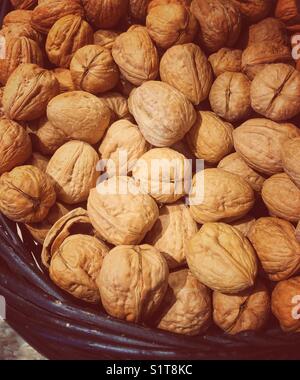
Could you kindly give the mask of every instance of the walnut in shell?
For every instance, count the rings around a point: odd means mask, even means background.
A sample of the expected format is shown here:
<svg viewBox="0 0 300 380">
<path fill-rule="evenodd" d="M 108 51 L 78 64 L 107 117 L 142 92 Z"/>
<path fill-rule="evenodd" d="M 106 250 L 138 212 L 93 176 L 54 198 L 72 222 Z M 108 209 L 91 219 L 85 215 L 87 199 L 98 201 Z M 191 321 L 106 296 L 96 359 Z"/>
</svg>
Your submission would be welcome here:
<svg viewBox="0 0 300 380">
<path fill-rule="evenodd" d="M 99 288 L 102 302 L 105 309 L 111 316 L 131 322 L 141 322 L 149 319 L 160 305 L 167 289 L 168 283 L 168 267 L 166 261 L 158 251 L 153 247 L 149 245 L 142 245 L 138 246 L 128 245 L 121 245 L 112 250 L 105 256 L 100 273 L 97 279 L 97 284 Z"/>
<path fill-rule="evenodd" d="M 14 24 L 18 23 L 25 24 L 30 24 L 32 15 L 32 10 L 15 9 L 7 13 L 3 20 L 3 26 L 6 26 L 10 24 Z"/>
<path fill-rule="evenodd" d="M 283 167 L 285 171 L 296 185 L 299 189 L 300 187 L 300 170 L 299 166 L 300 158 L 300 137 L 297 138 L 288 140 L 283 144 L 282 153 L 282 155 Z"/>
<path fill-rule="evenodd" d="M 0 119 L 5 115 L 4 112 L 3 104 L 2 99 L 3 97 L 4 87 L 0 87 Z"/>
<path fill-rule="evenodd" d="M 108 92 L 106 93 L 101 95 L 100 100 L 110 109 L 112 114 L 111 117 L 111 123 L 113 122 L 121 119 L 132 120 L 132 117 L 129 111 L 128 105 L 127 98 L 121 94 L 117 92 Z"/>
<path fill-rule="evenodd" d="M 232 1 L 240 11 L 243 16 L 252 23 L 260 20 L 265 18 L 270 12 L 272 8 L 272 5 L 273 1 L 271 0 L 232 0 Z"/>
<path fill-rule="evenodd" d="M 33 152 L 30 158 L 27 160 L 26 164 L 34 166 L 41 170 L 41 171 L 46 172 L 47 167 L 49 162 L 49 157 L 43 155 L 37 152 Z"/>
<path fill-rule="evenodd" d="M 242 60 L 242 50 L 225 48 L 222 48 L 216 52 L 210 55 L 208 59 L 212 67 L 214 74 L 216 77 L 226 72 L 241 72 Z"/>
<path fill-rule="evenodd" d="M 94 44 L 110 50 L 111 50 L 114 43 L 119 34 L 121 34 L 115 31 L 100 29 L 94 33 Z"/>
<path fill-rule="evenodd" d="M 275 13 L 275 17 L 276 17 L 284 22 L 288 30 L 291 31 L 299 32 L 300 28 L 299 21 L 299 12 L 300 14 L 299 6 L 298 2 L 295 0 L 278 0 L 276 4 Z"/>
<path fill-rule="evenodd" d="M 249 31 L 248 46 L 258 43 L 263 42 L 268 42 L 272 41 L 277 43 L 280 45 L 288 45 L 288 36 L 286 28 L 283 22 L 277 19 L 272 17 L 268 17 L 261 21 L 256 24 L 250 26 Z"/>
<path fill-rule="evenodd" d="M 3 37 L 7 45 L 11 38 L 26 37 L 35 41 L 41 46 L 43 41 L 43 36 L 38 32 L 28 23 L 11 23 L 1 29 L 0 30 L 0 36 Z"/>
<path fill-rule="evenodd" d="M 250 214 L 249 214 L 244 217 L 236 221 L 230 223 L 230 225 L 231 225 L 236 228 L 246 237 L 248 237 L 248 235 L 252 227 L 256 221 L 255 217 Z"/>
<path fill-rule="evenodd" d="M 55 68 L 53 71 L 54 74 L 59 84 L 59 93 L 74 91 L 76 90 L 75 85 L 73 81 L 72 76 L 70 70 L 61 68 Z"/>
<path fill-rule="evenodd" d="M 10 1 L 14 8 L 19 9 L 29 9 L 34 8 L 37 4 L 38 1 L 36 0 L 12 0 Z"/>
<path fill-rule="evenodd" d="M 129 12 L 132 18 L 139 21 L 144 21 L 146 17 L 149 3 L 152 1 L 150 0 L 129 0 Z"/>
</svg>

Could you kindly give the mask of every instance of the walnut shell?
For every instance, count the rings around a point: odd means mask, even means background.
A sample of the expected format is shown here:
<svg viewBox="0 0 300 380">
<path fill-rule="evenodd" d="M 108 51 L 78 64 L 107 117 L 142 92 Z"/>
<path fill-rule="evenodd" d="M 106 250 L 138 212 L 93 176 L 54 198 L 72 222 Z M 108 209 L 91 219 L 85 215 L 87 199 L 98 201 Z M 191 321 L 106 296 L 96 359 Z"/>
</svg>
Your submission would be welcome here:
<svg viewBox="0 0 300 380">
<path fill-rule="evenodd" d="M 172 3 L 178 3 L 187 7 L 189 7 L 191 3 L 192 0 L 150 0 L 147 11 L 147 13 L 152 9 L 157 6 L 164 5 L 168 5 Z"/>
<path fill-rule="evenodd" d="M 248 237 L 248 235 L 252 227 L 256 221 L 255 217 L 250 214 L 249 214 L 244 217 L 236 221 L 230 223 L 230 225 L 234 227 L 240 231 L 245 237 Z"/>
<path fill-rule="evenodd" d="M 300 267 L 300 245 L 297 240 L 295 234 L 295 229 L 292 224 L 282 219 L 270 217 L 264 217 L 257 220 L 249 232 L 248 236 L 256 251 L 266 276 L 273 281 L 279 281 L 287 279 L 297 272 Z"/>
<path fill-rule="evenodd" d="M 246 76 L 241 73 L 226 72 L 217 77 L 217 78 L 213 84 L 209 95 L 209 99 L 212 110 L 219 116 L 230 122 L 235 122 L 248 117 L 251 111 L 250 90 L 250 82 Z"/>
<path fill-rule="evenodd" d="M 283 171 L 282 157 L 281 150 L 284 143 L 288 140 L 299 136 L 299 131 L 297 127 L 291 124 L 278 124 L 270 120 L 264 119 L 250 119 L 236 129 L 233 133 L 235 149 L 246 163 L 252 168 L 257 171 L 269 175 L 275 174 Z"/>
<path fill-rule="evenodd" d="M 233 150 L 233 126 L 230 124 L 220 119 L 217 115 L 212 112 L 206 111 L 199 111 L 197 120 L 186 136 L 186 140 L 192 153 L 199 159 L 204 159 L 207 163 L 216 164 Z"/>
<path fill-rule="evenodd" d="M 20 23 L 23 24 L 30 24 L 33 11 L 31 10 L 15 9 L 17 10 L 13 10 L 7 13 L 3 20 L 3 26 L 6 26 L 10 24 Z"/>
<path fill-rule="evenodd" d="M 299 14 L 300 14 L 299 5 L 296 0 L 278 0 L 276 6 L 275 12 L 275 16 L 283 22 L 285 23 L 287 29 L 291 31 L 300 31 Z"/>
<path fill-rule="evenodd" d="M 118 24 L 126 17 L 128 9 L 128 0 L 82 0 L 82 4 L 84 8 L 86 17 L 87 19 L 94 27 L 99 28 L 109 29 L 119 25 Z"/>
<path fill-rule="evenodd" d="M 32 8 L 37 4 L 37 0 L 10 0 L 10 1 L 14 8 L 19 9 L 28 9 Z"/>
<path fill-rule="evenodd" d="M 88 198 L 90 189 L 95 187 L 98 175 L 96 168 L 99 160 L 99 157 L 96 151 L 87 143 L 80 141 L 70 141 L 59 148 L 51 158 L 47 167 L 47 173 L 53 180 L 58 199 L 68 204 L 76 204 L 84 201 Z"/>
<path fill-rule="evenodd" d="M 33 28 L 29 23 L 12 23 L 5 26 L 0 30 L 0 36 L 4 38 L 7 45 L 11 38 L 26 37 L 33 40 L 39 44 L 39 46 L 41 46 L 43 41 L 43 38 L 41 34 L 34 29 Z"/>
<path fill-rule="evenodd" d="M 117 92 L 108 92 L 106 93 L 101 95 L 100 100 L 110 109 L 112 114 L 111 117 L 111 123 L 113 122 L 121 119 L 132 120 L 132 117 L 129 111 L 128 105 L 127 98 Z"/>
<path fill-rule="evenodd" d="M 265 178 L 250 167 L 238 153 L 232 153 L 224 158 L 219 162 L 218 167 L 219 168 L 232 173 L 240 176 L 251 186 L 253 190 L 259 193 L 261 192 L 262 188 Z"/>
<path fill-rule="evenodd" d="M 243 16 L 252 23 L 260 20 L 265 18 L 270 12 L 272 8 L 273 2 L 272 0 L 246 0 L 248 1 L 240 0 L 231 0 L 234 4 L 240 11 Z"/>
<path fill-rule="evenodd" d="M 129 98 L 129 110 L 134 117 L 142 133 L 147 141 L 153 145 L 159 147 L 170 146 L 181 140 L 192 126 L 196 120 L 196 113 L 191 103 L 177 90 L 165 83 L 157 81 L 148 81 L 138 88 L 132 91 Z"/>
<path fill-rule="evenodd" d="M 262 197 L 264 202 L 268 208 L 271 215 L 283 218 L 292 222 L 298 222 L 300 219 L 300 190 L 292 181 L 287 174 L 283 173 L 278 174 L 274 175 L 265 181 L 262 191 Z"/>
<path fill-rule="evenodd" d="M 199 223 L 223 221 L 231 221 L 236 220 L 246 215 L 253 207 L 255 200 L 254 193 L 250 185 L 244 179 L 237 175 L 217 168 L 211 168 L 199 172 L 194 176 L 192 189 L 189 198 L 190 208 L 193 218 Z"/>
<path fill-rule="evenodd" d="M 158 74 L 159 60 L 157 51 L 145 27 L 137 27 L 126 32 L 117 37 L 112 48 L 112 55 L 120 70 L 124 78 L 134 85 L 138 86 L 147 81 L 156 79 Z"/>
<path fill-rule="evenodd" d="M 105 256 L 100 273 L 97 279 L 97 284 L 99 288 L 102 302 L 105 309 L 111 316 L 131 322 L 140 322 L 149 319 L 157 309 L 163 300 L 168 284 L 168 267 L 162 255 L 154 248 L 148 245 L 134 246 L 133 245 L 125 246 L 120 245 L 112 250 Z"/>
<path fill-rule="evenodd" d="M 160 76 L 162 81 L 167 83 L 183 93 L 193 104 L 197 105 L 208 97 L 213 81 L 213 75 L 211 67 L 205 55 L 197 45 L 191 43 L 187 44 L 174 46 L 167 50 L 163 56 L 160 63 Z"/>
<path fill-rule="evenodd" d="M 299 304 L 300 286 L 300 277 L 295 277 L 288 280 L 282 281 L 277 284 L 272 294 L 272 311 L 275 316 L 279 321 L 282 330 L 286 332 L 300 332 Z"/>
<path fill-rule="evenodd" d="M 253 109 L 260 114 L 275 121 L 282 121 L 290 119 L 295 116 L 300 112 L 300 72 L 296 70 L 290 65 L 278 63 L 276 64 L 268 65 L 258 73 L 252 82 L 251 87 L 251 104 Z"/>
<path fill-rule="evenodd" d="M 242 50 L 225 48 L 222 48 L 215 53 L 210 55 L 208 59 L 212 67 L 214 74 L 216 77 L 226 72 L 241 72 L 242 60 Z"/>
<path fill-rule="evenodd" d="M 179 3 L 172 3 L 157 5 L 149 10 L 146 20 L 146 26 L 151 37 L 159 48 L 166 49 L 174 45 L 183 44 L 192 42 L 198 29 L 196 19 L 187 6 L 185 6 Z"/>
<path fill-rule="evenodd" d="M 257 272 L 257 264 L 255 252 L 247 238 L 242 235 L 237 229 L 229 225 L 222 223 L 205 223 L 198 233 L 188 242 L 187 259 L 188 265 L 193 275 L 202 283 L 214 290 L 224 293 L 234 294 L 249 288 L 254 285 Z"/>
<path fill-rule="evenodd" d="M 68 15 L 72 15 L 77 16 L 84 17 L 84 12 L 79 0 L 63 0 L 65 1 L 57 0 L 52 0 L 43 2 L 36 7 L 32 12 L 31 25 L 38 31 L 42 33 L 47 34 L 55 23 L 61 18 Z"/>
<path fill-rule="evenodd" d="M 126 120 L 119 120 L 110 126 L 106 134 L 99 147 L 99 152 L 102 160 L 107 160 L 105 169 L 108 176 L 111 177 L 115 175 L 120 176 L 125 176 L 129 173 L 136 162 L 149 148 L 149 146 L 137 126 Z"/>
<path fill-rule="evenodd" d="M 219 0 L 193 0 L 191 4 L 191 10 L 199 22 L 200 28 L 200 38 L 201 42 L 206 49 L 211 52 L 215 52 L 224 47 L 233 47 L 239 37 L 241 26 L 241 15 L 239 10 L 232 2 Z"/>
<path fill-rule="evenodd" d="M 26 164 L 34 166 L 41 170 L 41 171 L 46 172 L 47 167 L 49 162 L 49 157 L 44 156 L 41 154 L 37 152 L 33 152 L 31 156 L 27 161 Z"/>
<path fill-rule="evenodd" d="M 300 187 L 300 170 L 299 166 L 300 158 L 300 137 L 292 139 L 286 141 L 283 145 L 282 150 L 282 157 L 283 167 L 285 171 L 296 185 L 299 189 Z"/>
<path fill-rule="evenodd" d="M 186 262 L 186 254 L 188 241 L 197 233 L 198 229 L 197 224 L 193 219 L 188 208 L 184 203 L 179 202 L 171 205 L 164 205 L 160 210 L 160 214 L 153 228 L 148 233 L 145 238 L 145 242 L 153 246 L 160 251 L 165 258 L 170 269 L 174 269 L 184 265 Z"/>
<path fill-rule="evenodd" d="M 59 248 L 54 254 L 51 260 L 49 271 L 50 278 L 55 284 L 75 297 L 90 303 L 98 303 L 100 300 L 100 295 L 96 280 L 100 272 L 104 257 L 109 251 L 106 245 L 94 237 L 86 235 L 77 234 L 66 238 Z"/>
<path fill-rule="evenodd" d="M 59 67 L 68 68 L 75 52 L 80 48 L 86 45 L 93 43 L 93 31 L 89 24 L 77 15 L 67 15 L 55 22 L 48 34 L 45 47 L 50 62 Z"/>
<path fill-rule="evenodd" d="M 49 102 L 47 109 L 47 115 L 48 119 L 54 127 L 62 132 L 69 139 L 81 140 L 91 144 L 96 144 L 103 136 L 109 124 L 111 116 L 111 111 L 95 96 L 86 92 L 80 91 L 75 91 L 58 95 Z"/>
<path fill-rule="evenodd" d="M 17 166 L 24 164 L 26 160 L 30 157 L 32 151 L 32 147 L 30 138 L 28 134 L 24 128 L 18 124 L 10 120 L 4 118 L 0 120 L 0 158 L 1 156 L 0 165 L 0 175 L 11 170 L 12 169 Z"/>
<path fill-rule="evenodd" d="M 103 93 L 112 89 L 115 87 L 119 80 L 119 71 L 117 66 L 114 61 L 110 51 L 97 45 L 86 45 L 76 51 L 70 64 L 70 69 L 73 81 L 77 89 L 89 92 L 95 94 Z"/>
<path fill-rule="evenodd" d="M 73 81 L 72 76 L 70 70 L 61 68 L 55 68 L 53 71 L 54 74 L 59 84 L 59 93 L 74 91 L 76 90 L 75 85 Z"/>
<path fill-rule="evenodd" d="M 120 34 L 120 33 L 114 31 L 108 30 L 98 29 L 94 34 L 94 44 L 110 50 L 111 50 L 114 43 L 116 39 Z"/>
<path fill-rule="evenodd" d="M 154 200 L 148 195 L 142 193 L 129 177 L 113 177 L 97 185 L 97 188 L 91 190 L 88 200 L 88 213 L 92 223 L 96 230 L 103 239 L 114 245 L 129 244 L 138 244 L 142 241 L 146 234 L 153 226 L 159 215 L 159 210 Z"/>
<path fill-rule="evenodd" d="M 185 269 L 176 272 L 170 273 L 168 280 L 168 288 L 161 307 L 157 313 L 157 320 L 156 324 L 159 329 L 181 334 L 193 336 L 205 332 L 211 323 L 211 314 L 212 308 L 211 293 L 207 287 L 203 285 L 193 276 L 189 270 Z"/>
<path fill-rule="evenodd" d="M 250 26 L 249 33 L 248 46 L 261 42 L 268 42 L 272 41 L 282 45 L 289 45 L 288 39 L 288 35 L 284 23 L 276 18 L 269 17 L 256 24 Z"/>
<path fill-rule="evenodd" d="M 4 87 L 0 87 L 0 119 L 5 115 L 3 105 L 2 99 L 3 97 Z"/>
<path fill-rule="evenodd" d="M 144 21 L 146 17 L 149 3 L 152 1 L 150 0 L 129 0 L 129 12 L 132 18 L 137 20 L 140 21 Z"/>
<path fill-rule="evenodd" d="M 259 331 L 264 328 L 270 316 L 271 306 L 271 300 L 266 286 L 262 281 L 258 280 L 253 288 L 245 290 L 239 294 L 233 295 L 224 294 L 217 292 L 213 292 L 213 317 L 215 324 L 228 334 L 234 335 L 244 331 Z"/>
<path fill-rule="evenodd" d="M 8 117 L 8 118 L 19 121 L 28 121 L 36 119 L 44 115 L 49 101 L 59 93 L 59 85 L 53 73 L 34 64 L 22 64 L 15 70 L 9 78 L 5 87 L 3 97 L 3 105 L 5 113 Z"/>
<path fill-rule="evenodd" d="M 45 219 L 50 209 L 54 204 L 56 200 L 56 195 L 51 180 L 47 175 L 37 168 L 29 165 L 15 167 L 12 171 L 4 173 L 0 178 L 0 211 L 10 219 L 16 222 L 35 223 L 40 222 Z"/>
</svg>

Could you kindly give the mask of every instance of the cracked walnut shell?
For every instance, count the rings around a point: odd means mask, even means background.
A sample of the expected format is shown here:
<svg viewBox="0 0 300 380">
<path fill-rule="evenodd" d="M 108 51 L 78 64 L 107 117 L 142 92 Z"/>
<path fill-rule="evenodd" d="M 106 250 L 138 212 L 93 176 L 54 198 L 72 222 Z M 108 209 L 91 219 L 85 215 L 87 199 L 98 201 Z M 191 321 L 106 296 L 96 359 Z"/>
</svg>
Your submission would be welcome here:
<svg viewBox="0 0 300 380">
<path fill-rule="evenodd" d="M 162 256 L 156 249 L 149 245 L 134 246 L 132 245 L 120 245 L 112 250 L 105 256 L 97 282 L 100 292 L 102 304 L 109 315 L 131 322 L 141 322 L 149 319 L 160 305 L 167 289 L 168 283 L 168 267 L 165 260 Z"/>
</svg>

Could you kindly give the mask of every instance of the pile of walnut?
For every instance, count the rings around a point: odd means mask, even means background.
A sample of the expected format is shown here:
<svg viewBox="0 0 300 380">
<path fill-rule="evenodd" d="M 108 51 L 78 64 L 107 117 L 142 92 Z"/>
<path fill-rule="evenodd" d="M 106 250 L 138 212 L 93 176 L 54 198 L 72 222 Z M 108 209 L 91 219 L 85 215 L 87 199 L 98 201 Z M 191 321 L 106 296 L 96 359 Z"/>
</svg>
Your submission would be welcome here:
<svg viewBox="0 0 300 380">
<path fill-rule="evenodd" d="M 0 35 L 6 41 L 6 57 L 0 61 L 0 197 L 0 211 L 13 221 L 25 224 L 35 240 L 43 245 L 42 258 L 51 278 L 60 288 L 85 301 L 102 305 L 109 315 L 125 320 L 146 324 L 177 333 L 194 335 L 205 332 L 213 322 L 229 334 L 268 327 L 272 311 L 284 331 L 300 331 L 300 320 L 294 313 L 300 294 L 300 230 L 295 227 L 300 220 L 300 131 L 296 123 L 300 113 L 300 74 L 292 57 L 291 37 L 300 27 L 296 1 L 285 1 L 257 0 L 12 0 L 17 9 L 6 15 Z M 204 159 L 206 168 L 195 175 L 190 195 L 201 180 L 205 181 L 203 203 L 187 206 L 184 197 L 190 194 L 177 194 L 171 177 L 171 194 L 160 193 L 159 189 L 137 164 L 141 159 L 150 164 L 153 159 L 182 160 L 186 157 Z M 118 153 L 127 149 L 129 159 L 128 176 L 116 176 L 110 164 L 105 168 L 108 178 L 98 186 L 106 189 L 116 181 L 121 185 L 136 187 L 138 182 L 143 189 L 129 194 L 104 194 L 95 188 L 100 173 L 96 168 L 99 159 L 111 159 L 121 171 Z"/>
</svg>

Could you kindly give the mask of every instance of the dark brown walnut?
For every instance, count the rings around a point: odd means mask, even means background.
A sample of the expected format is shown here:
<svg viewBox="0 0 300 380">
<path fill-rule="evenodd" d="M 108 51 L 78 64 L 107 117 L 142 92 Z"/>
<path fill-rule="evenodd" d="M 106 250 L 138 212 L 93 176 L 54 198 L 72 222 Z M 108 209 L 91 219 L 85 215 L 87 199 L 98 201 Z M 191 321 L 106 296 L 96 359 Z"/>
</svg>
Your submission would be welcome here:
<svg viewBox="0 0 300 380">
<path fill-rule="evenodd" d="M 250 26 L 249 33 L 248 46 L 258 43 L 263 42 L 268 42 L 272 41 L 284 45 L 288 45 L 289 43 L 288 35 L 284 23 L 279 20 L 275 18 L 270 17 L 263 20 L 256 24 Z"/>
<path fill-rule="evenodd" d="M 75 91 L 75 87 L 70 70 L 61 68 L 57 68 L 53 70 L 53 72 L 59 84 L 59 92 L 62 93 L 71 91 Z"/>
<path fill-rule="evenodd" d="M 150 0 L 129 0 L 129 13 L 132 18 L 139 21 L 144 21 L 146 17 L 149 3 L 152 1 Z"/>
<path fill-rule="evenodd" d="M 219 116 L 230 122 L 235 122 L 247 118 L 250 114 L 251 110 L 250 91 L 250 82 L 246 76 L 241 73 L 226 72 L 217 77 L 217 78 L 213 84 L 209 95 L 209 99 L 212 110 Z"/>
<path fill-rule="evenodd" d="M 138 27 L 133 28 L 117 37 L 112 48 L 112 55 L 120 70 L 124 78 L 126 78 L 131 83 L 138 86 L 147 81 L 156 79 L 159 67 L 159 59 L 157 51 L 145 27 L 138 26 Z"/>
<path fill-rule="evenodd" d="M 75 52 L 80 48 L 86 45 L 93 43 L 94 36 L 93 35 L 93 31 L 89 24 L 78 15 L 67 15 L 55 22 L 48 34 L 45 47 L 50 62 L 57 66 L 61 67 L 68 68 Z"/>
<path fill-rule="evenodd" d="M 126 245 L 120 245 L 112 250 L 105 256 L 97 282 L 100 292 L 102 304 L 109 315 L 130 322 L 138 322 L 147 321 L 159 307 L 162 302 L 168 286 L 168 277 L 169 273 L 167 263 L 160 253 L 154 247 L 145 244 L 140 246 Z"/>
<path fill-rule="evenodd" d="M 0 211 L 10 219 L 16 222 L 35 223 L 40 222 L 45 219 L 50 209 L 54 204 L 56 200 L 56 195 L 50 177 L 34 166 L 27 165 L 15 167 L 12 171 L 4 173 L 0 178 Z"/>
<path fill-rule="evenodd" d="M 82 0 L 82 4 L 84 8 L 86 17 L 88 21 L 96 28 L 110 29 L 119 25 L 120 22 L 126 19 L 128 8 L 128 0 Z"/>
<path fill-rule="evenodd" d="M 5 26 L 0 30 L 0 36 L 4 38 L 7 44 L 8 42 L 11 38 L 26 37 L 31 39 L 35 41 L 40 45 L 38 46 L 42 46 L 43 40 L 43 36 L 38 32 L 28 23 L 12 23 Z"/>
<path fill-rule="evenodd" d="M 50 277 L 55 284 L 75 297 L 90 303 L 96 303 L 100 302 L 100 295 L 96 280 L 100 272 L 104 257 L 109 253 L 108 247 L 104 243 L 92 236 L 78 234 L 68 237 L 54 254 L 51 260 L 49 271 Z"/>
<path fill-rule="evenodd" d="M 49 0 L 41 3 L 34 9 L 32 13 L 31 24 L 36 30 L 44 34 L 47 34 L 55 23 L 57 21 L 61 18 L 68 15 L 77 15 L 84 18 L 84 12 L 79 0 L 63 0 L 65 1 L 57 0 Z"/>
<path fill-rule="evenodd" d="M 211 54 L 208 59 L 212 67 L 214 74 L 216 77 L 226 72 L 241 72 L 242 60 L 242 50 L 225 48 L 221 48 L 220 50 L 215 53 Z"/>
<path fill-rule="evenodd" d="M 5 87 L 3 97 L 3 105 L 5 113 L 10 119 L 21 121 L 28 121 L 36 119 L 44 115 L 46 111 L 47 105 L 51 99 L 57 95 L 59 91 L 59 85 L 53 73 L 34 64 L 21 64 L 12 74 L 9 78 Z"/>
<path fill-rule="evenodd" d="M 193 336 L 205 332 L 211 323 L 212 306 L 211 297 L 211 291 L 205 286 L 200 283 L 191 273 L 188 269 L 184 269 L 170 274 L 168 280 L 168 288 L 165 296 L 162 305 L 154 317 L 157 328 L 176 333 Z"/>
<path fill-rule="evenodd" d="M 285 171 L 300 190 L 300 170 L 299 166 L 300 158 L 300 137 L 297 138 L 293 139 L 292 139 L 285 142 L 282 149 L 282 155 L 283 167 Z"/>
<path fill-rule="evenodd" d="M 240 11 L 243 16 L 252 23 L 260 20 L 265 18 L 271 12 L 273 1 L 271 0 L 232 0 L 232 1 Z"/>
<path fill-rule="evenodd" d="M 167 83 L 174 87 L 183 93 L 193 104 L 197 105 L 208 97 L 213 81 L 213 74 L 210 63 L 208 61 L 205 55 L 200 48 L 200 47 L 192 43 L 174 46 L 167 50 L 163 56 L 160 63 L 160 76 L 162 81 Z"/>
<path fill-rule="evenodd" d="M 101 30 L 97 30 L 94 34 L 94 44 L 111 50 L 114 43 L 116 39 L 119 35 L 120 33 L 115 31 L 107 30 L 99 29 Z"/>
<path fill-rule="evenodd" d="M 223 294 L 218 292 L 213 292 L 213 317 L 215 324 L 228 334 L 234 335 L 246 331 L 259 331 L 265 327 L 270 317 L 271 305 L 271 299 L 267 288 L 261 280 L 258 280 L 253 288 L 248 289 L 238 294 L 234 295 Z"/>
<path fill-rule="evenodd" d="M 286 332 L 300 332 L 300 319 L 299 317 L 300 313 L 299 306 L 300 284 L 300 277 L 295 277 L 288 280 L 282 281 L 277 284 L 272 294 L 272 311 L 275 316 L 278 320 L 280 324 L 282 330 Z"/>
<path fill-rule="evenodd" d="M 16 10 L 11 11 L 4 17 L 3 22 L 3 26 L 6 26 L 10 24 L 20 23 L 25 24 L 30 24 L 32 15 L 32 10 L 20 10 L 16 9 Z"/>
<path fill-rule="evenodd" d="M 0 121 L 0 158 L 1 156 L 0 165 L 0 174 L 7 172 L 19 165 L 21 165 L 30 157 L 32 150 L 31 141 L 29 136 L 24 127 L 6 118 L 2 118 Z"/>
<path fill-rule="evenodd" d="M 86 45 L 76 51 L 70 64 L 70 69 L 73 81 L 77 89 L 96 94 L 103 93 L 112 89 L 115 87 L 119 80 L 119 71 L 117 66 L 113 59 L 111 52 L 107 49 L 97 45 Z"/>
<path fill-rule="evenodd" d="M 36 0 L 10 0 L 14 8 L 19 9 L 29 9 L 33 8 L 37 5 L 38 1 Z"/>
<path fill-rule="evenodd" d="M 282 172 L 283 170 L 282 156 L 281 151 L 283 144 L 288 140 L 299 136 L 299 130 L 295 125 L 286 123 L 284 124 L 279 124 L 267 119 L 250 119 L 234 130 L 233 135 L 235 149 L 247 164 L 253 169 L 259 172 L 269 175 Z"/>
<path fill-rule="evenodd" d="M 150 12 L 151 9 L 157 6 L 164 5 L 168 5 L 174 3 L 178 3 L 185 6 L 189 7 L 191 3 L 192 0 L 150 0 L 148 7 L 147 12 Z"/>
<path fill-rule="evenodd" d="M 274 175 L 265 181 L 262 191 L 262 197 L 264 202 L 269 210 L 271 215 L 283 218 L 292 222 L 298 222 L 300 219 L 300 190 L 294 183 L 286 173 L 280 173 L 275 175 Z"/>
<path fill-rule="evenodd" d="M 295 32 L 299 32 L 300 30 L 300 24 L 299 17 L 300 13 L 299 4 L 297 0 L 278 0 L 276 6 L 275 12 L 275 16 L 285 23 L 286 26 L 288 30 Z"/>
<path fill-rule="evenodd" d="M 46 172 L 46 169 L 49 162 L 49 157 L 43 155 L 39 153 L 34 151 L 30 157 L 26 162 L 27 165 L 31 165 L 36 167 L 41 170 L 41 171 Z"/>
<path fill-rule="evenodd" d="M 193 0 L 191 4 L 191 10 L 199 22 L 200 28 L 200 40 L 204 47 L 210 52 L 215 52 L 224 47 L 233 47 L 239 37 L 241 26 L 241 15 L 239 10 L 232 1 L 214 0 Z"/>
<path fill-rule="evenodd" d="M 35 41 L 30 39 L 26 37 L 19 37 L 17 38 L 11 38 L 8 42 L 6 46 L 5 55 L 5 59 L 0 59 L 0 83 L 5 85 L 9 77 L 13 72 L 16 68 L 22 64 L 29 63 L 36 64 L 43 67 L 43 57 L 42 52 L 38 45 Z"/>
<path fill-rule="evenodd" d="M 173 3 L 158 5 L 150 9 L 146 19 L 146 24 L 149 34 L 159 48 L 166 49 L 174 45 L 189 43 L 193 41 L 198 29 L 196 19 L 187 6 L 185 6 L 179 3 Z"/>
<path fill-rule="evenodd" d="M 298 271 L 300 267 L 300 245 L 295 236 L 295 229 L 293 225 L 287 221 L 282 219 L 271 217 L 263 217 L 256 221 L 250 230 L 248 237 L 253 245 L 266 275 L 271 281 L 279 281 L 284 280 L 290 277 Z"/>
<path fill-rule="evenodd" d="M 108 92 L 106 93 L 101 95 L 100 100 L 110 109 L 112 114 L 110 119 L 111 123 L 121 119 L 125 119 L 130 121 L 134 119 L 133 118 L 129 111 L 127 98 L 117 92 Z"/>
</svg>

